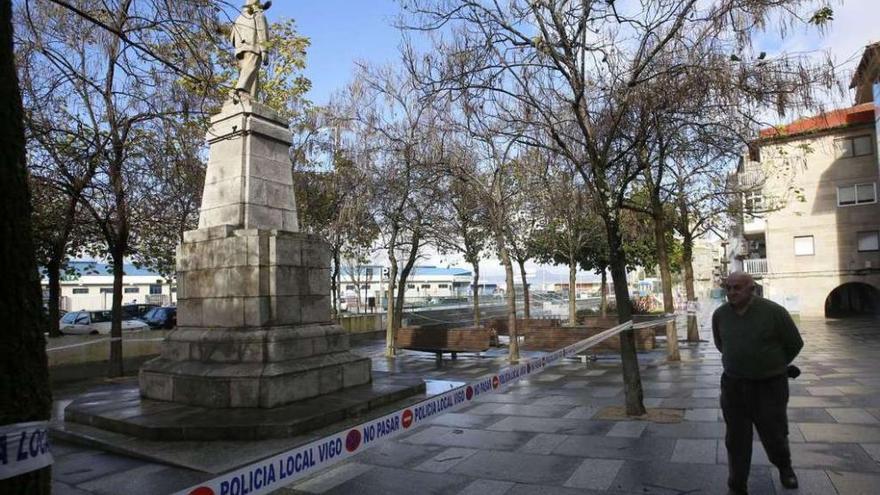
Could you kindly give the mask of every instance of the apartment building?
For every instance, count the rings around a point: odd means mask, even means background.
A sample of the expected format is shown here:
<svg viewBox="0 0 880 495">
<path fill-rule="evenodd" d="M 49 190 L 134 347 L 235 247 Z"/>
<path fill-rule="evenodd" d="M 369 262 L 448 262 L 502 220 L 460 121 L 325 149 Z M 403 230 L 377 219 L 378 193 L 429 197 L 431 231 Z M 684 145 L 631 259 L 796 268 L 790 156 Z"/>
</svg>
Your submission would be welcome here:
<svg viewBox="0 0 880 495">
<path fill-rule="evenodd" d="M 726 275 L 726 268 L 723 263 L 724 257 L 723 258 L 724 249 L 721 242 L 716 240 L 700 239 L 695 239 L 693 247 L 693 255 L 692 262 L 694 278 L 694 285 L 695 295 L 699 301 L 705 300 L 710 298 L 713 290 L 720 286 L 721 278 Z"/>
<path fill-rule="evenodd" d="M 735 177 L 743 191 L 741 219 L 727 246 L 731 271 L 746 271 L 755 277 L 764 296 L 781 303 L 802 316 L 839 316 L 880 313 L 880 204 L 878 200 L 880 165 L 878 158 L 878 119 L 880 115 L 880 43 L 867 46 L 851 85 L 857 92 L 854 106 L 835 110 L 797 121 L 785 126 L 763 130 L 741 162 Z"/>
</svg>

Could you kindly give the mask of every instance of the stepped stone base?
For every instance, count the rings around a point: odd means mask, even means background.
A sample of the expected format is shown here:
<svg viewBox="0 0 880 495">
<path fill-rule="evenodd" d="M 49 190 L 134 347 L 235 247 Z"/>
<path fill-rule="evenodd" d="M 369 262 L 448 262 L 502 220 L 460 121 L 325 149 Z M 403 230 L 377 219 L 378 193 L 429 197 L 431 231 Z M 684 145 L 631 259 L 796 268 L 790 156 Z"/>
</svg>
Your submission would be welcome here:
<svg viewBox="0 0 880 495">
<path fill-rule="evenodd" d="M 348 337 L 342 328 L 335 325 L 311 325 L 311 326 L 239 331 L 183 329 L 171 334 L 163 345 L 162 356 L 141 366 L 139 377 L 142 395 L 147 398 L 197 406 L 224 408 L 271 408 L 371 382 L 371 360 L 349 352 Z"/>
<path fill-rule="evenodd" d="M 137 445 L 130 437 L 134 437 L 148 441 L 247 441 L 292 438 L 337 423 L 379 416 L 392 404 L 399 408 L 424 398 L 425 382 L 419 378 L 389 375 L 379 372 L 375 381 L 269 409 L 257 408 L 227 408 L 205 407 L 142 398 L 137 384 L 129 382 L 102 387 L 80 395 L 64 409 L 64 421 L 99 429 L 108 433 L 86 432 L 74 441 L 99 441 L 105 437 L 107 444 L 116 448 Z M 68 429 L 68 434 L 77 436 L 75 426 Z M 152 451 L 156 451 L 156 444 L 145 444 Z M 121 438 L 112 434 L 127 436 Z"/>
</svg>

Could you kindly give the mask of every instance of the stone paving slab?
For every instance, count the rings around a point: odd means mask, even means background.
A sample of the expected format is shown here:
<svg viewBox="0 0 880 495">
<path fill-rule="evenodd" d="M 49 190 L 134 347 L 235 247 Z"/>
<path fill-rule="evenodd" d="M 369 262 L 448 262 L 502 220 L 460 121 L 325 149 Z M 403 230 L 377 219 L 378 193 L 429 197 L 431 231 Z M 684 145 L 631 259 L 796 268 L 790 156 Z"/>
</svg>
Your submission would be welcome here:
<svg viewBox="0 0 880 495">
<path fill-rule="evenodd" d="M 603 408 L 622 404 L 620 362 L 609 358 L 584 364 L 574 361 L 548 369 L 552 380 L 527 380 L 500 394 L 490 394 L 472 406 L 434 417 L 430 422 L 276 493 L 393 494 L 415 493 L 509 495 L 636 495 L 724 494 L 727 474 L 724 428 L 717 397 L 721 370 L 719 355 L 708 338 L 708 326 L 702 326 L 702 337 L 708 341 L 696 344 L 681 343 L 682 363 L 666 363 L 663 349 L 639 355 L 646 390 L 645 406 L 684 409 L 683 421 L 671 424 L 592 419 Z M 784 490 L 755 435 L 750 495 L 855 495 L 880 493 L 880 371 L 874 366 L 880 351 L 880 326 L 877 322 L 802 320 L 799 324 L 807 344 L 796 362 L 805 373 L 791 383 L 790 434 L 794 465 L 802 487 L 798 491 Z M 107 461 L 119 469 L 102 469 L 76 478 L 78 448 L 63 445 L 55 468 L 63 474 L 55 479 L 62 495 L 96 494 L 106 478 L 108 485 L 121 472 L 146 479 L 159 473 L 182 488 L 193 471 L 167 470 L 139 461 Z M 435 369 L 432 356 L 405 355 L 390 365 L 382 358 L 380 366 L 448 381 L 468 380 L 471 370 L 505 366 L 503 352 L 471 358 L 464 355 Z M 381 356 L 381 342 L 357 351 Z M 90 451 L 83 456 L 101 459 L 101 453 Z"/>
</svg>

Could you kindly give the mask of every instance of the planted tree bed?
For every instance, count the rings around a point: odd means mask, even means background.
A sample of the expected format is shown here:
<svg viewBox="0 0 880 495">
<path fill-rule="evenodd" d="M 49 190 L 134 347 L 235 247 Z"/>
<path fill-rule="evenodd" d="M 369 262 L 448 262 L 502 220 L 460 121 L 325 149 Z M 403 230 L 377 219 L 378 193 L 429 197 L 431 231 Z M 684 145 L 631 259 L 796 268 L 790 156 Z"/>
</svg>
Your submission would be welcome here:
<svg viewBox="0 0 880 495">
<path fill-rule="evenodd" d="M 527 334 L 521 349 L 527 350 L 551 352 L 596 335 L 612 327 L 599 327 L 576 326 L 574 327 L 551 327 L 538 329 Z M 654 330 L 650 328 L 634 330 L 637 350 L 642 351 L 649 351 L 654 349 L 656 344 Z M 599 343 L 590 349 L 594 352 L 620 352 L 620 336 L 614 336 Z"/>
<path fill-rule="evenodd" d="M 484 327 L 468 327 L 446 328 L 439 326 L 408 326 L 399 329 L 395 339 L 396 348 L 436 353 L 438 362 L 442 360 L 442 353 L 450 353 L 454 360 L 459 352 L 484 352 L 491 347 L 492 330 Z"/>
</svg>

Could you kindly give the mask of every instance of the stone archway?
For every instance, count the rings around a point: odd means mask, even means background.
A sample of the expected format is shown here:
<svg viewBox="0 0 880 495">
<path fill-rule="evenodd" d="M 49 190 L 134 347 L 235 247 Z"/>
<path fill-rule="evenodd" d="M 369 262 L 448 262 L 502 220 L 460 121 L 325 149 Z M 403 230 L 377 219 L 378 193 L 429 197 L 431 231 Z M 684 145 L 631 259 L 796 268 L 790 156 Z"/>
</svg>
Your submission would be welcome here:
<svg viewBox="0 0 880 495">
<path fill-rule="evenodd" d="M 870 284 L 859 282 L 850 282 L 836 287 L 827 297 L 825 303 L 825 317 L 830 318 L 841 318 L 857 316 L 869 316 L 880 315 L 880 290 Z"/>
</svg>

